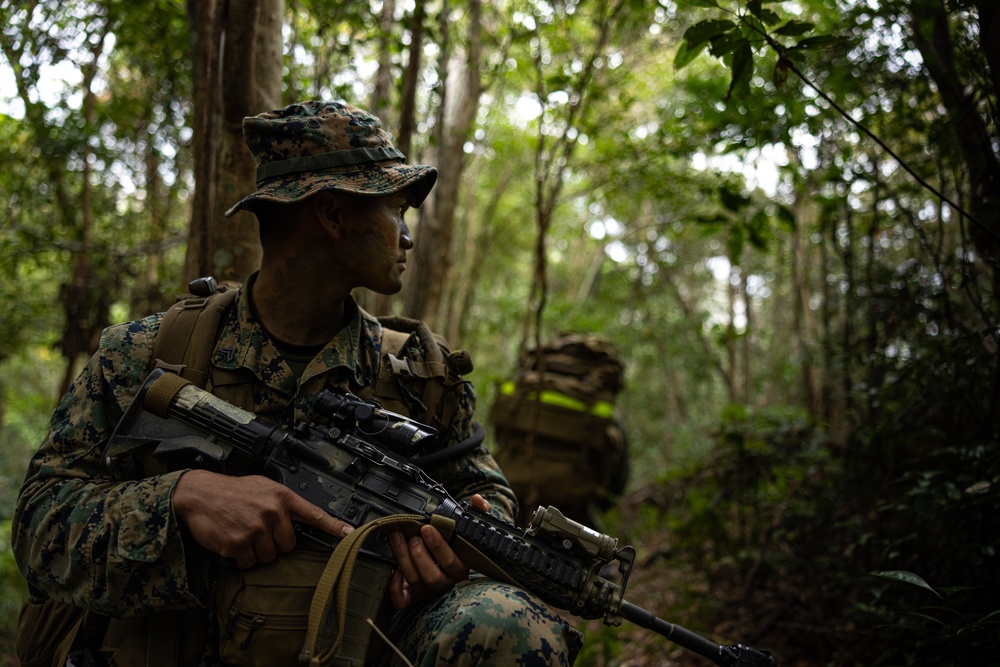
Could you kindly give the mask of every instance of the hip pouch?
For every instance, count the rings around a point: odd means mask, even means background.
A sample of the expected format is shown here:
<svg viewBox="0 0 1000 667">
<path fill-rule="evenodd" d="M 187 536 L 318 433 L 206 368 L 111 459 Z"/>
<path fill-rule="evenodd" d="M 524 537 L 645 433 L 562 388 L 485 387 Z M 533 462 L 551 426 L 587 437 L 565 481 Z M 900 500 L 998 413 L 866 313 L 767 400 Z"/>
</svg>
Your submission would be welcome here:
<svg viewBox="0 0 1000 667">
<path fill-rule="evenodd" d="M 23 667 L 60 667 L 65 664 L 76 639 L 84 625 L 87 611 L 50 599 L 31 597 L 22 606 L 19 614 L 15 646 L 18 662 Z"/>
<path fill-rule="evenodd" d="M 225 664 L 237 667 L 270 667 L 281 664 L 295 665 L 305 645 L 313 594 L 330 558 L 330 551 L 301 545 L 267 565 L 258 565 L 245 570 L 227 569 L 221 572 L 216 585 L 215 602 L 219 641 L 219 656 Z M 391 565 L 368 558 L 359 558 L 351 583 L 344 637 L 337 655 L 330 664 L 345 667 L 362 667 L 366 660 L 381 649 L 381 641 L 370 642 L 371 630 L 368 619 L 383 627 L 391 611 L 387 594 Z M 336 632 L 337 622 L 332 613 L 322 622 L 327 636 Z"/>
</svg>

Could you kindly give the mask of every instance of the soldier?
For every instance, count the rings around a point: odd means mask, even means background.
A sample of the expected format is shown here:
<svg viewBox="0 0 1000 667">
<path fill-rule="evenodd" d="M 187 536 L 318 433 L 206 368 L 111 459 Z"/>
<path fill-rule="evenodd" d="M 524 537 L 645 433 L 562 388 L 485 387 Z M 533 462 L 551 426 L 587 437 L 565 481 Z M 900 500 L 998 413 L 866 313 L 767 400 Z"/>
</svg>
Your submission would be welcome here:
<svg viewBox="0 0 1000 667">
<path fill-rule="evenodd" d="M 163 313 L 106 329 L 98 350 L 52 415 L 50 431 L 29 466 L 13 520 L 14 552 L 32 593 L 19 622 L 18 653 L 23 662 L 53 653 L 52 663 L 132 665 L 282 665 L 296 662 L 304 628 L 282 628 L 265 614 L 291 595 L 280 586 L 295 577 L 310 550 L 296 536 L 292 522 L 310 524 L 339 538 L 352 528 L 268 478 L 251 474 L 225 475 L 200 469 L 162 470 L 152 460 L 140 479 L 114 479 L 103 461 L 106 441 L 144 379 L 155 366 L 153 350 Z M 260 268 L 240 287 L 233 306 L 222 316 L 205 388 L 286 428 L 308 417 L 318 391 L 332 387 L 366 397 L 376 395 L 385 332 L 379 321 L 359 308 L 349 294 L 358 286 L 384 294 L 398 293 L 412 240 L 403 213 L 421 204 L 437 178 L 432 166 L 406 165 L 374 115 L 340 103 L 306 102 L 244 119 L 244 136 L 257 164 L 257 189 L 228 211 L 250 210 L 258 217 L 263 254 Z M 581 645 L 580 634 L 536 599 L 515 587 L 473 576 L 434 527 L 424 526 L 417 538 L 389 537 L 396 563 L 387 592 L 395 612 L 389 633 L 391 642 L 415 665 L 570 665 Z M 493 459 L 483 446 L 427 471 L 456 497 L 511 521 L 516 500 Z M 475 393 L 470 382 L 457 378 L 449 405 L 436 407 L 442 447 L 462 441 L 472 434 Z M 260 592 L 263 615 L 244 618 L 239 607 L 251 590 Z M 413 335 L 400 352 L 420 361 L 428 352 Z M 377 638 L 367 656 L 403 664 Z M 399 392 L 417 412 L 423 407 L 415 384 Z M 236 589 L 236 598 L 222 598 L 220 591 Z"/>
</svg>

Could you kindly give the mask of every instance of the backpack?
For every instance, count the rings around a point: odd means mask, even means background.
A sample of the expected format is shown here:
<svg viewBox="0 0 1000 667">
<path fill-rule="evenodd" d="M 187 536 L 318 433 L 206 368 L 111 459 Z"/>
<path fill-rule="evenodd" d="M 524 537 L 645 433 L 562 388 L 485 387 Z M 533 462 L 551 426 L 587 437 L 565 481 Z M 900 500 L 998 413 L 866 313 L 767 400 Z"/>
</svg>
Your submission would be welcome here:
<svg viewBox="0 0 1000 667">
<path fill-rule="evenodd" d="M 627 440 L 615 412 L 615 400 L 624 387 L 624 367 L 613 344 L 595 334 L 563 334 L 539 349 L 526 351 L 513 378 L 500 384 L 490 415 L 496 446 L 495 457 L 520 501 L 519 525 L 525 525 L 537 506 L 554 505 L 570 518 L 593 527 L 596 522 L 595 512 L 609 509 L 616 495 L 623 491 L 628 474 Z"/>
</svg>

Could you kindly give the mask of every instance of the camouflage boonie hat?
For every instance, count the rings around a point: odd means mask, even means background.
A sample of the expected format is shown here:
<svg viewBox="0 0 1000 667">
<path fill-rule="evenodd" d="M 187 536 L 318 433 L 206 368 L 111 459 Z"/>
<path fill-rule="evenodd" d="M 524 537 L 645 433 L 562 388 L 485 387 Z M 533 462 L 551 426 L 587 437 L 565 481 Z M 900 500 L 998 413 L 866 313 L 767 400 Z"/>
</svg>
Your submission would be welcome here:
<svg viewBox="0 0 1000 667">
<path fill-rule="evenodd" d="M 308 101 L 243 119 L 244 138 L 256 162 L 256 191 L 244 198 L 225 213 L 227 218 L 261 200 L 288 203 L 298 201 L 323 190 L 334 190 L 364 195 L 387 195 L 408 189 L 408 204 L 414 208 L 421 204 L 435 183 L 437 170 L 427 165 L 407 165 L 403 154 L 393 146 L 379 119 L 365 111 L 339 102 Z"/>
</svg>

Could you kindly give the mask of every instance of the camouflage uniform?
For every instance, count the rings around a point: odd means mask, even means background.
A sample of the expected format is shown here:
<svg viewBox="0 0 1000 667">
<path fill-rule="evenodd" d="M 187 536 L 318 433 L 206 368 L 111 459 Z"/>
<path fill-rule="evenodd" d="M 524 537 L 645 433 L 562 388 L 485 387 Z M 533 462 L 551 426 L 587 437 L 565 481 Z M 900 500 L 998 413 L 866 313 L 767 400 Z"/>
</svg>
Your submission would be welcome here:
<svg viewBox="0 0 1000 667">
<path fill-rule="evenodd" d="M 153 365 L 152 346 L 162 314 L 106 329 L 98 350 L 54 412 L 49 434 L 31 462 L 14 517 L 14 552 L 29 583 L 47 595 L 112 616 L 134 616 L 170 609 L 196 608 L 203 615 L 208 601 L 207 558 L 185 535 L 171 509 L 170 497 L 181 471 L 118 484 L 111 481 L 101 459 L 105 441 Z M 407 610 L 407 619 L 416 614 L 424 619 L 416 631 L 393 633 L 422 664 L 477 664 L 495 654 L 506 665 L 512 655 L 525 655 L 523 664 L 570 664 L 579 646 L 579 634 L 525 593 L 494 582 L 481 581 L 461 587 L 424 607 Z M 333 387 L 365 396 L 376 377 L 383 330 L 377 320 L 352 304 L 355 316 L 308 366 L 299 382 L 293 377 L 267 332 L 252 317 L 245 288 L 224 326 L 213 356 L 213 368 L 252 373 L 253 398 L 258 416 L 287 427 L 309 415 L 314 397 L 322 388 Z M 462 501 L 479 492 L 492 502 L 496 515 L 511 519 L 515 499 L 490 455 L 482 447 L 471 455 L 428 471 Z M 470 434 L 476 393 L 466 381 L 466 400 L 442 440 L 446 445 Z M 437 656 L 445 662 L 436 663 L 426 656 Z M 421 350 L 414 348 L 408 352 L 419 357 Z M 458 646 L 454 632 L 463 635 Z M 449 627 L 458 621 L 461 631 Z"/>
</svg>

